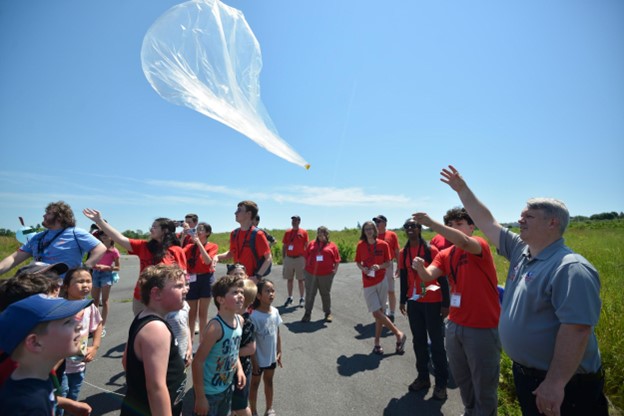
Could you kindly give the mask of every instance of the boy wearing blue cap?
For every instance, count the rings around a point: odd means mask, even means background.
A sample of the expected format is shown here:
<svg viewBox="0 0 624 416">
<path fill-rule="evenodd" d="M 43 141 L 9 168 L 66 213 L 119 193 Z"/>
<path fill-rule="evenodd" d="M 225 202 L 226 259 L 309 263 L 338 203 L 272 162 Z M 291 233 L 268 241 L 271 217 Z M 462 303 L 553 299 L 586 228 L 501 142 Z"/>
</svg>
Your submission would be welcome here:
<svg viewBox="0 0 624 416">
<path fill-rule="evenodd" d="M 49 375 L 52 368 L 59 360 L 78 353 L 81 324 L 79 313 L 93 302 L 91 300 L 71 301 L 61 298 L 52 298 L 38 293 L 12 304 L 0 315 L 0 349 L 11 355 L 12 359 L 17 362 L 18 366 L 0 390 L 0 401 L 4 410 L 11 414 L 19 414 L 48 415 L 53 414 L 55 402 L 54 388 Z"/>
</svg>

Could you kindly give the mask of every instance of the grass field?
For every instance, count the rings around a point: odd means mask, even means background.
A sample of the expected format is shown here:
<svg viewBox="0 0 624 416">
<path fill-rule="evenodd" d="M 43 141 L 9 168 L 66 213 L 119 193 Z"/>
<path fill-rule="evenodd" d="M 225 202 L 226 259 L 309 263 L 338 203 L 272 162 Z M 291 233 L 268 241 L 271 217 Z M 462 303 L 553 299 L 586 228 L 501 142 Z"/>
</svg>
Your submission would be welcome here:
<svg viewBox="0 0 624 416">
<path fill-rule="evenodd" d="M 600 271 L 602 307 L 600 322 L 595 330 L 597 335 L 606 374 L 606 383 L 605 390 L 614 407 L 612 414 L 622 414 L 618 409 L 624 409 L 624 328 L 622 316 L 624 315 L 624 280 L 621 275 L 624 265 L 624 220 L 611 220 L 580 223 L 573 223 L 565 235 L 566 244 L 589 260 Z M 499 415 L 521 415 L 516 403 L 511 372 L 511 361 L 503 354 L 499 392 Z M 344 261 L 352 262 L 360 232 L 357 228 L 330 232 L 330 239 L 338 245 Z M 5 257 L 19 248 L 19 243 L 12 237 L 0 237 L 0 259 Z M 505 258 L 494 255 L 499 283 L 504 284 L 509 264 Z M 268 230 L 279 241 L 272 249 L 275 261 L 281 263 L 281 242 L 285 230 Z M 211 240 L 219 245 L 221 253 L 228 247 L 229 233 L 219 233 L 212 236 Z M 397 230 L 401 245 L 406 242 L 404 232 Z M 425 231 L 424 236 L 428 241 L 434 234 Z M 310 239 L 315 238 L 315 230 L 309 230 Z M 10 276 L 14 272 L 10 272 L 0 277 Z"/>
</svg>

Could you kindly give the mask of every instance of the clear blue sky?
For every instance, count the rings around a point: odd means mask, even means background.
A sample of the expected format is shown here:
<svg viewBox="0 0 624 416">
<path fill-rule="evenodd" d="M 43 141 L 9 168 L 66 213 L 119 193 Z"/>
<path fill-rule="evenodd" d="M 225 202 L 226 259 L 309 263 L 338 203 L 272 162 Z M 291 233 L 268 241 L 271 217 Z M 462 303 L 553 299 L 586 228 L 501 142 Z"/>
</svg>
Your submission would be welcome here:
<svg viewBox="0 0 624 416">
<path fill-rule="evenodd" d="M 323 224 L 332 229 L 352 227 L 378 214 L 386 214 L 390 227 L 399 227 L 412 212 L 425 211 L 439 220 L 447 209 L 460 203 L 452 190 L 438 180 L 440 168 L 454 164 L 501 223 L 515 221 L 529 196 L 550 196 L 565 200 L 573 216 L 624 210 L 624 2 L 619 0 L 485 1 L 354 1 L 232 0 L 226 3 L 243 11 L 262 48 L 264 66 L 260 77 L 262 100 L 281 136 L 313 166 L 308 171 L 277 157 L 235 131 L 189 109 L 166 102 L 151 87 L 142 72 L 140 54 L 143 37 L 154 21 L 177 2 L 173 0 L 46 1 L 2 0 L 0 10 L 0 228 L 18 229 L 18 215 L 29 224 L 39 224 L 46 204 L 61 199 L 72 205 L 82 228 L 90 224 L 79 212 L 86 207 L 100 209 L 111 224 L 120 229 L 147 229 L 156 216 L 180 218 L 193 211 L 219 231 L 233 230 L 235 205 L 244 198 L 257 201 L 265 228 L 287 228 L 294 213 L 302 216 L 302 227 L 313 229 Z"/>
</svg>

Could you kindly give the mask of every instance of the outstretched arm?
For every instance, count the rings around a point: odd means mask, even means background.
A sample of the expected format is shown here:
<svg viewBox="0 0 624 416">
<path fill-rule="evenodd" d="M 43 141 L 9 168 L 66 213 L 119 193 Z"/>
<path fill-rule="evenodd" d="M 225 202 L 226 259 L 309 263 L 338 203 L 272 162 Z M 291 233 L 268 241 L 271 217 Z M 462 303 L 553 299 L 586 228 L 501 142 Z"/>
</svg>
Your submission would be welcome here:
<svg viewBox="0 0 624 416">
<path fill-rule="evenodd" d="M 488 208 L 477 198 L 468 186 L 455 167 L 449 164 L 448 169 L 443 169 L 441 173 L 442 177 L 440 180 L 450 186 L 458 195 L 463 205 L 476 225 L 497 248 L 499 248 L 500 231 L 502 227 L 495 219 Z"/>
<path fill-rule="evenodd" d="M 130 252 L 132 248 L 129 239 L 122 234 L 117 230 L 109 224 L 103 220 L 100 212 L 94 209 L 87 208 L 83 210 L 83 214 L 92 221 L 105 233 L 116 243 L 119 244 Z"/>
</svg>

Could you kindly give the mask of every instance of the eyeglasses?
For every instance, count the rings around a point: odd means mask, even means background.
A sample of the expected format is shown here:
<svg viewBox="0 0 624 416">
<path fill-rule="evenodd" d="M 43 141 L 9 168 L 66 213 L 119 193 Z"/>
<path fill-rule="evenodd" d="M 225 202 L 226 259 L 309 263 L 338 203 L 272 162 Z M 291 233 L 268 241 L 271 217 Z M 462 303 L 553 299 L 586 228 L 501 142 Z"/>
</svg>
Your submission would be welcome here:
<svg viewBox="0 0 624 416">
<path fill-rule="evenodd" d="M 414 229 L 419 228 L 419 225 L 414 223 L 410 223 L 408 224 L 404 224 L 403 228 L 407 230 L 408 229 Z"/>
</svg>

